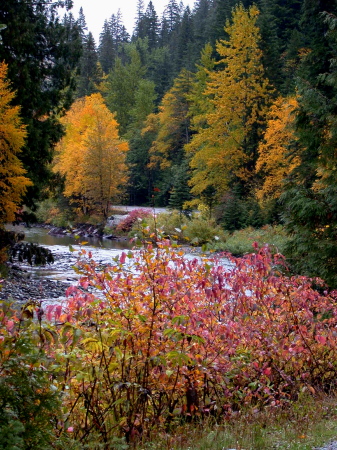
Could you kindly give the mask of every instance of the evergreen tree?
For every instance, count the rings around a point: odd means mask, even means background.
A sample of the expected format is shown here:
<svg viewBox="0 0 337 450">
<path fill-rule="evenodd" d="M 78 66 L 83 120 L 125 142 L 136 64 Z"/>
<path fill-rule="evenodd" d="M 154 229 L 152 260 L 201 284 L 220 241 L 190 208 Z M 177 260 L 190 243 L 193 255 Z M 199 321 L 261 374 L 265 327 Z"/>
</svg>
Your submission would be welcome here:
<svg viewBox="0 0 337 450">
<path fill-rule="evenodd" d="M 159 24 L 158 17 L 157 15 L 154 7 L 152 1 L 150 1 L 147 7 L 145 14 L 145 36 L 148 38 L 149 50 L 152 50 L 156 48 L 158 44 L 159 36 Z"/>
<path fill-rule="evenodd" d="M 172 35 L 171 42 L 172 52 L 171 52 L 174 57 L 174 72 L 178 73 L 184 68 L 190 71 L 194 69 L 195 61 L 193 53 L 194 32 L 192 19 L 191 14 L 189 7 L 187 7 L 184 12 L 180 22 L 177 26 Z"/>
<path fill-rule="evenodd" d="M 83 42 L 84 40 L 88 30 L 86 21 L 83 9 L 84 8 L 80 7 L 79 14 L 77 21 L 78 26 L 80 31 L 80 35 Z"/>
<path fill-rule="evenodd" d="M 128 126 L 132 120 L 132 109 L 135 104 L 135 96 L 140 80 L 145 77 L 146 69 L 142 64 L 141 58 L 134 43 L 127 45 L 126 50 L 129 60 L 125 65 L 120 58 L 116 58 L 114 69 L 109 74 L 105 83 L 104 82 L 105 88 L 107 104 L 110 110 L 115 113 L 120 127 L 120 134 L 124 137 Z"/>
<path fill-rule="evenodd" d="M 98 55 L 98 59 L 104 73 L 108 74 L 110 70 L 113 66 L 115 57 L 115 51 L 114 47 L 113 36 L 111 32 L 111 29 L 107 20 L 105 20 L 104 24 L 99 40 Z"/>
<path fill-rule="evenodd" d="M 172 168 L 173 175 L 172 186 L 168 203 L 169 208 L 178 210 L 181 212 L 187 209 L 186 206 L 186 202 L 191 201 L 191 196 L 190 189 L 188 184 L 189 178 L 189 164 L 186 158 L 181 165 Z"/>
<path fill-rule="evenodd" d="M 2 38 L 3 42 L 0 46 L 0 61 L 5 61 L 8 66 L 8 76 L 17 95 L 13 102 L 17 105 L 21 105 L 21 116 L 24 123 L 27 127 L 27 139 L 20 156 L 28 175 L 35 185 L 27 189 L 26 202 L 32 206 L 39 197 L 44 187 L 48 186 L 51 174 L 48 166 L 52 159 L 54 145 L 62 135 L 62 127 L 59 121 L 59 117 L 71 104 L 75 87 L 74 76 L 81 50 L 80 41 L 77 37 L 79 32 L 77 24 L 61 22 L 58 15 L 59 2 L 48 2 L 44 0 L 25 1 L 13 0 L 2 0 L 0 4 L 0 23 L 6 24 L 6 28 L 2 32 Z"/>
<path fill-rule="evenodd" d="M 206 44 L 211 42 L 212 19 L 213 6 L 211 0 L 198 0 L 195 4 L 192 15 L 194 36 L 194 45 L 193 52 L 194 58 L 196 61 L 199 56 L 202 49 Z"/>
<path fill-rule="evenodd" d="M 144 1 L 142 0 L 138 0 L 137 3 L 137 13 L 135 21 L 135 27 L 133 36 L 136 38 L 144 38 L 146 34 L 145 29 L 145 24 L 144 5 Z"/>
<path fill-rule="evenodd" d="M 109 21 L 109 24 L 113 41 L 115 55 L 123 59 L 124 54 L 123 53 L 123 45 L 129 41 L 129 36 L 123 23 L 122 14 L 120 10 L 118 10 L 117 14 L 112 14 L 112 15 Z"/>
<path fill-rule="evenodd" d="M 98 66 L 98 57 L 96 49 L 95 41 L 91 32 L 84 38 L 82 53 L 79 66 L 80 73 L 78 77 L 77 93 L 77 97 L 82 97 L 90 95 L 98 90 L 97 87 L 101 79 L 101 75 L 100 70 Z"/>
<path fill-rule="evenodd" d="M 169 0 L 169 2 L 166 7 L 164 11 L 164 18 L 166 19 L 168 26 L 168 32 L 171 33 L 176 27 L 179 23 L 181 18 L 181 11 L 179 6 L 176 0 Z"/>
<path fill-rule="evenodd" d="M 134 106 L 131 110 L 131 121 L 126 136 L 129 143 L 130 149 L 127 155 L 127 162 L 129 169 L 129 178 L 128 191 L 130 204 L 134 204 L 138 205 L 151 203 L 152 188 L 154 177 L 153 172 L 149 167 L 149 149 L 153 138 L 148 133 L 146 136 L 142 135 L 141 130 L 143 128 L 146 117 L 154 111 L 154 103 L 156 99 L 155 86 L 152 81 L 142 79 L 139 83 L 135 96 Z"/>
<path fill-rule="evenodd" d="M 257 22 L 261 35 L 261 39 L 262 61 L 266 75 L 270 81 L 277 90 L 280 90 L 284 83 L 282 69 L 281 44 L 277 32 L 276 18 L 274 14 L 274 10 L 273 6 L 274 0 L 259 0 L 259 6 L 261 13 Z"/>
<path fill-rule="evenodd" d="M 336 87 L 337 71 L 335 56 L 337 51 L 336 17 L 337 3 L 328 1 L 306 0 L 303 5 L 302 26 L 306 32 L 307 46 L 299 70 L 300 78 L 298 82 L 299 104 L 296 127 L 299 145 L 292 149 L 301 162 L 290 174 L 286 191 L 282 197 L 284 203 L 283 216 L 287 228 L 291 233 L 293 238 L 288 248 L 287 253 L 294 268 L 298 272 L 312 276 L 322 276 L 332 287 L 337 287 L 337 187 L 335 170 L 336 164 L 337 122 L 337 91 Z"/>
</svg>

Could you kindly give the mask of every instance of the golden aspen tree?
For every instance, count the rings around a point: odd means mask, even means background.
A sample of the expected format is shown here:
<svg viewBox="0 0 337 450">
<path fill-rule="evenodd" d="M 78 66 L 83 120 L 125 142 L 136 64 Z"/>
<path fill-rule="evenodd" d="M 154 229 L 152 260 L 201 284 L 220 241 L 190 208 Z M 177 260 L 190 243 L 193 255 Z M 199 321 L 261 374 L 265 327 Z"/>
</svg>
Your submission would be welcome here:
<svg viewBox="0 0 337 450">
<path fill-rule="evenodd" d="M 92 95 L 78 100 L 62 120 L 66 130 L 65 135 L 58 145 L 54 167 L 54 171 L 62 174 L 65 178 L 65 186 L 64 195 L 81 206 L 83 213 L 87 213 L 91 211 L 97 211 L 107 216 L 111 199 L 119 195 L 121 187 L 127 182 L 125 159 L 129 144 L 119 138 L 117 121 L 112 113 L 108 109 L 104 103 L 103 97 L 99 94 Z"/>
<path fill-rule="evenodd" d="M 258 199 L 261 201 L 272 198 L 278 198 L 282 192 L 283 181 L 292 170 L 299 165 L 300 161 L 299 157 L 291 155 L 289 148 L 297 141 L 295 133 L 295 121 L 296 117 L 295 112 L 298 106 L 296 97 L 283 98 L 279 97 L 273 104 L 268 114 L 267 128 L 263 139 L 260 143 L 258 149 L 258 158 L 256 166 L 256 170 L 261 173 L 264 179 L 262 187 L 256 191 Z"/>
<path fill-rule="evenodd" d="M 227 22 L 225 30 L 228 35 L 228 40 L 220 40 L 215 47 L 221 59 L 217 62 L 218 70 L 210 72 L 205 93 L 209 98 L 214 107 L 206 113 L 206 120 L 207 124 L 194 135 L 191 141 L 185 148 L 192 154 L 191 165 L 193 172 L 191 183 L 193 193 L 199 195 L 210 187 L 214 187 L 218 198 L 228 190 L 231 182 L 236 179 L 240 180 L 249 185 L 254 174 L 257 155 L 257 143 L 262 130 L 272 89 L 264 74 L 262 62 L 262 52 L 259 47 L 260 39 L 260 33 L 256 23 L 259 12 L 256 6 L 252 6 L 247 10 L 240 4 L 233 11 L 232 22 Z"/>
<path fill-rule="evenodd" d="M 10 83 L 7 79 L 7 66 L 3 61 L 0 65 L 0 227 L 5 223 L 9 221 L 13 221 L 15 217 L 15 213 L 20 205 L 22 198 L 26 191 L 26 188 L 32 184 L 31 180 L 25 176 L 26 171 L 17 156 L 20 152 L 24 144 L 27 133 L 26 128 L 22 123 L 20 116 L 20 107 L 11 105 L 11 102 L 15 96 L 15 92 L 11 91 L 10 87 Z"/>
</svg>

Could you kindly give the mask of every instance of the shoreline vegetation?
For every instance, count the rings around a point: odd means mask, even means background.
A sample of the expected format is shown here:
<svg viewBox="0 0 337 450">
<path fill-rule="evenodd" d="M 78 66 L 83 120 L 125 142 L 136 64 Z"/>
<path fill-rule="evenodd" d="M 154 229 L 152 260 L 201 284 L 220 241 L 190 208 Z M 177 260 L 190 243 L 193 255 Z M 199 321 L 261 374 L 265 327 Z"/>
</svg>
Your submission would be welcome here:
<svg viewBox="0 0 337 450">
<path fill-rule="evenodd" d="M 0 316 L 2 355 L 2 389 L 8 389 L 6 415 L 0 422 L 2 436 L 31 443 L 36 448 L 52 448 L 161 449 L 246 449 L 271 448 L 312 449 L 335 437 L 337 424 L 335 392 L 335 332 L 337 315 L 335 294 L 315 290 L 309 278 L 287 276 L 284 260 L 270 245 L 261 248 L 255 243 L 254 252 L 239 258 L 231 257 L 234 268 L 229 275 L 211 257 L 221 238 L 203 242 L 203 249 L 210 257 L 201 262 L 196 259 L 186 262 L 175 242 L 181 242 L 186 229 L 177 227 L 176 220 L 184 220 L 180 213 L 171 212 L 163 216 L 171 228 L 161 229 L 161 214 L 155 217 L 153 226 L 160 228 L 164 237 L 159 239 L 144 211 L 126 215 L 118 224 L 121 234 L 141 237 L 147 243 L 138 257 L 124 251 L 109 268 L 100 269 L 83 247 L 76 270 L 81 274 L 80 285 L 67 288 L 67 301 L 60 305 L 41 306 L 38 301 L 26 304 L 19 312 L 3 301 Z M 251 245 L 258 237 L 266 241 L 268 233 L 278 234 L 273 226 L 258 230 L 242 230 L 231 235 Z M 94 287 L 100 290 L 104 299 L 98 300 L 88 289 Z M 31 396 L 29 403 L 17 404 L 17 397 Z M 130 273 L 130 264 L 137 266 L 137 274 Z M 196 228 L 200 230 L 200 218 L 196 218 Z M 32 423 L 29 427 L 25 417 L 31 417 Z M 24 373 L 26 387 L 22 386 Z"/>
</svg>

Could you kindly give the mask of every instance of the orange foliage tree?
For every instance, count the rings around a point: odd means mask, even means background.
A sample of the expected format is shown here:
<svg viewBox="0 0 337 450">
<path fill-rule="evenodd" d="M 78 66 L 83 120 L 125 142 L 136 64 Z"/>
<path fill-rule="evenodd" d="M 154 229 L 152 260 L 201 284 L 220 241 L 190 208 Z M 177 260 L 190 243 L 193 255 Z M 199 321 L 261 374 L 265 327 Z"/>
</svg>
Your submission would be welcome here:
<svg viewBox="0 0 337 450">
<path fill-rule="evenodd" d="M 80 205 L 84 213 L 97 210 L 107 216 L 111 199 L 118 196 L 121 192 L 121 187 L 127 182 L 125 158 L 128 147 L 127 142 L 120 140 L 118 132 L 118 124 L 114 116 L 104 104 L 103 97 L 99 94 L 95 94 L 78 100 L 62 120 L 66 130 L 65 135 L 58 145 L 55 161 L 54 171 L 62 174 L 65 178 L 65 187 L 64 194 Z"/>
<path fill-rule="evenodd" d="M 28 186 L 33 184 L 28 178 L 24 176 L 26 172 L 17 156 L 24 144 L 26 133 L 25 126 L 22 124 L 20 116 L 20 108 L 17 106 L 11 106 L 11 102 L 15 96 L 15 92 L 11 91 L 10 86 L 10 82 L 6 79 L 7 73 L 7 65 L 4 63 L 0 63 L 0 227 L 6 222 L 14 220 L 16 211 L 21 202 L 22 197 L 25 193 Z"/>
<path fill-rule="evenodd" d="M 288 98 L 278 98 L 272 106 L 269 113 L 267 127 L 264 138 L 260 143 L 258 149 L 259 156 L 257 161 L 256 170 L 263 174 L 264 180 L 262 187 L 257 192 L 257 197 L 262 201 L 269 198 L 277 198 L 281 195 L 283 181 L 290 172 L 300 163 L 298 156 L 290 154 L 290 145 L 297 141 L 295 133 L 294 123 L 296 117 L 295 112 L 298 106 L 296 97 L 290 97 Z"/>
</svg>

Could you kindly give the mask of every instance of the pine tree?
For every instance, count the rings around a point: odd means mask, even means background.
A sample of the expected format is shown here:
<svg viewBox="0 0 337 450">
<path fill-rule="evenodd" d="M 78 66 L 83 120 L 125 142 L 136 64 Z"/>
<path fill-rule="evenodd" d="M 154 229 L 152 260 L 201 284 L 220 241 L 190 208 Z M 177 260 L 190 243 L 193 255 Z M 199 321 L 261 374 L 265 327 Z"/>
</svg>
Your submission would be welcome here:
<svg viewBox="0 0 337 450">
<path fill-rule="evenodd" d="M 3 43 L 0 47 L 0 61 L 5 61 L 8 66 L 8 76 L 16 93 L 13 105 L 21 105 L 21 116 L 24 123 L 27 127 L 27 139 L 19 157 L 27 171 L 27 175 L 35 185 L 28 188 L 25 202 L 32 206 L 49 182 L 51 174 L 49 167 L 52 158 L 54 145 L 60 138 L 62 134 L 62 128 L 59 121 L 59 117 L 71 104 L 75 87 L 74 74 L 80 54 L 80 42 L 76 37 L 79 28 L 74 23 L 62 24 L 58 15 L 58 4 L 39 0 L 33 2 L 14 0 L 2 0 L 0 4 L 0 23 L 7 24 L 2 33 Z"/>
<path fill-rule="evenodd" d="M 307 48 L 303 55 L 299 70 L 300 80 L 298 84 L 299 104 L 296 126 L 299 145 L 292 149 L 301 162 L 291 173 L 283 197 L 283 217 L 287 229 L 291 232 L 292 240 L 286 251 L 294 269 L 298 272 L 312 276 L 319 276 L 326 280 L 330 286 L 337 287 L 337 212 L 336 153 L 337 136 L 336 101 L 337 96 L 336 83 L 337 74 L 335 57 L 337 50 L 336 17 L 337 9 L 336 2 L 309 0 L 304 2 L 303 9 L 302 25 L 306 31 Z"/>
<path fill-rule="evenodd" d="M 141 130 L 148 115 L 153 112 L 156 98 L 155 89 L 155 84 L 151 81 L 142 79 L 139 83 L 135 96 L 135 101 L 134 106 L 131 110 L 131 119 L 126 136 L 130 148 L 127 154 L 127 162 L 129 170 L 129 175 L 128 192 L 130 204 L 140 205 L 152 202 L 151 201 L 153 179 L 153 171 L 148 167 L 149 161 L 149 150 L 152 140 L 150 135 L 145 136 L 141 134 Z"/>
<path fill-rule="evenodd" d="M 179 23 L 181 18 L 181 13 L 180 8 L 176 0 L 169 0 L 169 2 L 166 7 L 164 11 L 164 16 L 167 22 L 168 26 L 168 32 L 172 34 L 173 31 Z"/>
<path fill-rule="evenodd" d="M 173 175 L 172 186 L 168 203 L 169 208 L 177 210 L 181 212 L 189 208 L 185 206 L 191 200 L 191 196 L 190 189 L 188 184 L 189 178 L 189 164 L 186 158 L 181 165 L 172 168 Z"/>
<path fill-rule="evenodd" d="M 150 51 L 156 48 L 158 44 L 159 36 L 159 24 L 158 17 L 157 15 L 154 7 L 152 1 L 150 1 L 147 7 L 145 14 L 145 30 L 146 28 L 145 35 L 148 40 L 149 49 Z"/>
<path fill-rule="evenodd" d="M 135 25 L 134 32 L 133 34 L 135 38 L 144 38 L 146 34 L 145 29 L 145 24 L 144 15 L 145 17 L 144 10 L 144 1 L 142 0 L 137 0 L 137 14 L 135 20 Z"/>
<path fill-rule="evenodd" d="M 179 73 L 183 68 L 191 71 L 194 70 L 195 61 L 193 53 L 194 31 L 192 18 L 191 13 L 188 6 L 184 11 L 181 20 L 179 24 L 176 28 L 172 36 L 171 46 L 172 48 L 172 53 L 174 56 L 174 69 L 175 73 Z"/>
<path fill-rule="evenodd" d="M 132 43 L 125 48 L 130 61 L 124 64 L 120 58 L 116 58 L 114 69 L 109 74 L 105 83 L 104 82 L 108 108 L 113 112 L 116 112 L 117 120 L 120 126 L 120 134 L 124 136 L 131 121 L 132 115 L 131 111 L 134 106 L 135 100 L 135 96 L 140 80 L 145 77 L 146 69 L 142 64 L 141 58 L 139 52 L 137 51 L 136 44 Z"/>
<path fill-rule="evenodd" d="M 95 41 L 91 32 L 89 32 L 87 36 L 85 36 L 83 43 L 83 47 L 82 54 L 79 65 L 80 69 L 80 73 L 78 77 L 77 88 L 77 97 L 82 97 L 90 95 L 98 90 L 98 85 L 101 79 L 101 75 L 100 70 L 98 66 L 98 57 L 96 48 Z"/>
<path fill-rule="evenodd" d="M 80 35 L 83 42 L 84 40 L 88 30 L 86 21 L 83 9 L 84 8 L 80 7 L 79 14 L 77 21 L 78 26 L 80 30 Z"/>
<path fill-rule="evenodd" d="M 99 38 L 98 59 L 104 73 L 108 74 L 110 70 L 113 66 L 115 57 L 115 51 L 114 46 L 113 37 L 109 23 L 106 19 L 105 19 L 102 31 Z"/>
</svg>

